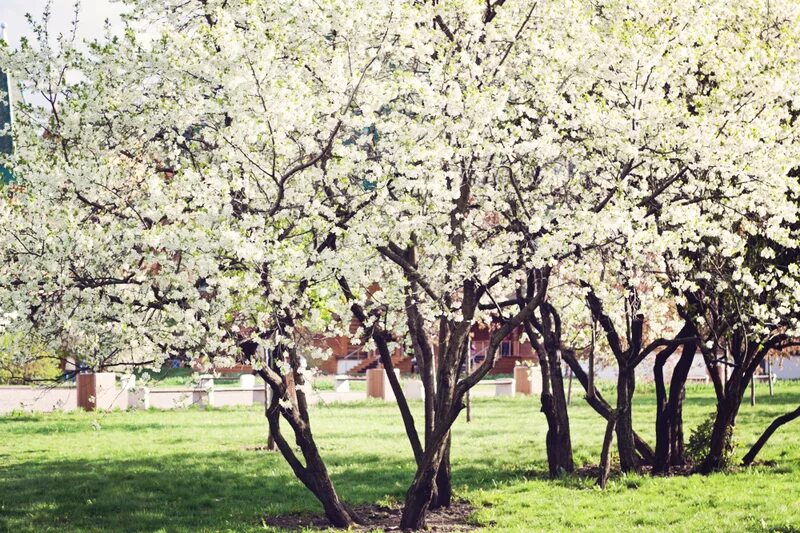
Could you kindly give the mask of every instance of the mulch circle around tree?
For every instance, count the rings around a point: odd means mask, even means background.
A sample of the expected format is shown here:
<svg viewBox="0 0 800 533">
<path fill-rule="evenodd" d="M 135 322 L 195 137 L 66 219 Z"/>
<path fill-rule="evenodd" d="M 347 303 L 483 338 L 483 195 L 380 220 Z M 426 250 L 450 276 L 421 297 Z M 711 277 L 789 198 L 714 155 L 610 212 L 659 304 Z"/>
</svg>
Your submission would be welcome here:
<svg viewBox="0 0 800 533">
<path fill-rule="evenodd" d="M 427 531 L 442 532 L 461 532 L 474 530 L 478 527 L 471 522 L 470 518 L 474 510 L 467 501 L 455 501 L 450 507 L 428 512 L 427 520 Z M 400 531 L 399 526 L 402 508 L 371 504 L 353 508 L 363 523 L 350 531 Z M 264 526 L 274 527 L 291 530 L 301 530 L 309 527 L 323 529 L 330 527 L 329 523 L 323 515 L 291 515 L 271 516 L 263 518 L 262 522 Z"/>
</svg>

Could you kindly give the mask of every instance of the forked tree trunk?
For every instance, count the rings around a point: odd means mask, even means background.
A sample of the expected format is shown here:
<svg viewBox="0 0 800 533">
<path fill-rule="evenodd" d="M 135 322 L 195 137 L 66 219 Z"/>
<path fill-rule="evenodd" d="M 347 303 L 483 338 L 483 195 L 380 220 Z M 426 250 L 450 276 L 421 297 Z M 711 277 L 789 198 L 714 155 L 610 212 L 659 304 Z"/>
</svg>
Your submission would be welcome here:
<svg viewBox="0 0 800 533">
<path fill-rule="evenodd" d="M 457 321 L 443 315 L 439 319 L 438 351 L 434 351 L 428 339 L 424 320 L 412 298 L 416 282 L 414 278 L 410 279 L 410 291 L 406 310 L 408 327 L 423 375 L 426 396 L 425 445 L 421 460 L 417 461 L 417 468 L 412 482 L 407 491 L 400 524 L 402 530 L 416 530 L 424 527 L 428 510 L 432 504 L 441 505 L 453 498 L 449 473 L 449 450 L 452 425 L 464 407 L 465 395 L 484 377 L 494 364 L 496 353 L 503 339 L 531 316 L 534 310 L 540 305 L 546 291 L 549 269 L 530 272 L 527 304 L 517 314 L 506 319 L 498 329 L 492 332 L 485 359 L 475 371 L 466 377 L 458 378 L 469 352 L 466 345 L 482 293 L 471 278 L 463 283 L 461 298 L 461 315 Z M 416 271 L 416 264 L 411 253 L 406 253 L 409 263 L 404 269 Z M 397 253 L 387 249 L 387 254 L 402 265 L 406 262 Z M 468 187 L 460 196 L 465 204 L 468 200 L 469 192 Z M 446 297 L 444 303 L 449 306 L 453 303 Z M 432 378 L 436 374 L 435 389 Z M 440 492 L 434 502 L 433 495 Z"/>
<path fill-rule="evenodd" d="M 421 461 L 417 468 L 413 481 L 407 491 L 401 517 L 400 528 L 404 530 L 418 530 L 424 528 L 427 514 L 432 502 L 432 498 L 440 465 L 447 448 L 447 436 L 440 436 L 428 445 Z"/>
<path fill-rule="evenodd" d="M 720 382 L 719 378 L 715 379 L 715 390 L 718 398 L 717 407 L 710 443 L 710 449 L 701 466 L 701 473 L 707 474 L 725 467 L 725 458 L 730 452 L 729 448 L 738 413 L 745 393 L 758 367 L 772 350 L 780 350 L 794 344 L 786 334 L 779 334 L 760 343 L 749 338 L 742 328 L 737 328 L 731 334 L 729 344 L 731 348 L 730 354 L 734 364 L 724 382 Z M 714 354 L 703 351 L 707 366 L 712 372 L 719 364 L 713 360 Z M 729 365 L 725 364 L 726 371 Z"/>
<path fill-rule="evenodd" d="M 270 433 L 278 449 L 292 469 L 295 475 L 314 495 L 322 505 L 326 516 L 333 527 L 350 528 L 359 522 L 358 518 L 354 512 L 339 499 L 324 462 L 315 443 L 311 428 L 307 401 L 303 387 L 305 383 L 300 358 L 294 348 L 278 347 L 273 354 L 274 360 L 265 357 L 263 368 L 258 371 L 259 376 L 269 385 L 271 393 L 265 414 L 269 424 Z M 292 447 L 281 433 L 280 424 L 281 417 L 285 420 L 292 430 L 297 445 L 303 457 L 304 463 L 299 460 Z M 291 370 L 282 375 L 277 362 L 281 360 L 288 361 Z"/>
<path fill-rule="evenodd" d="M 547 421 L 546 447 L 549 475 L 554 478 L 566 472 L 574 472 L 574 465 L 571 442 L 567 401 L 565 392 L 561 361 L 560 320 L 555 311 L 549 303 L 543 303 L 541 313 L 541 322 L 536 324 L 533 320 L 525 324 L 525 330 L 539 357 L 542 377 L 541 410 Z M 543 342 L 537 341 L 535 328 L 539 331 Z"/>
<path fill-rule="evenodd" d="M 669 397 L 667 395 L 663 372 L 664 365 L 677 348 L 677 345 L 672 348 L 665 349 L 657 355 L 654 370 L 654 374 L 656 389 L 656 447 L 653 468 L 653 473 L 666 473 L 670 466 L 680 466 L 685 464 L 682 416 L 682 407 L 685 394 L 685 385 L 696 350 L 696 343 L 690 342 L 684 345 L 680 358 L 673 371 L 670 386 Z M 688 336 L 689 332 L 684 329 L 678 336 Z"/>
<path fill-rule="evenodd" d="M 271 405 L 267 412 L 267 416 L 270 427 L 270 432 L 279 450 L 292 469 L 297 478 L 310 490 L 322 505 L 326 517 L 334 527 L 343 528 L 352 527 L 358 523 L 358 518 L 353 511 L 340 500 L 337 494 L 308 426 L 304 429 L 295 429 L 296 419 L 290 420 L 295 417 L 279 406 L 277 398 Z M 279 424 L 281 415 L 285 416 L 294 430 L 296 444 L 299 446 L 305 461 L 305 465 L 300 463 L 289 444 L 282 435 Z"/>
<path fill-rule="evenodd" d="M 594 395 L 588 395 L 589 387 L 589 380 L 587 375 L 583 370 L 573 352 L 564 350 L 563 357 L 584 389 L 587 393 L 586 400 L 595 411 L 607 421 L 613 416 L 613 411 L 610 405 L 598 390 L 594 389 Z M 645 463 L 652 464 L 654 456 L 654 451 L 643 438 L 634 431 L 633 435 L 635 448 L 641 459 Z"/>
<path fill-rule="evenodd" d="M 800 417 L 800 407 L 792 411 L 784 414 L 776 418 L 764 432 L 750 449 L 744 457 L 742 463 L 745 467 L 751 465 L 760 451 L 775 431 L 783 425 Z"/>
</svg>

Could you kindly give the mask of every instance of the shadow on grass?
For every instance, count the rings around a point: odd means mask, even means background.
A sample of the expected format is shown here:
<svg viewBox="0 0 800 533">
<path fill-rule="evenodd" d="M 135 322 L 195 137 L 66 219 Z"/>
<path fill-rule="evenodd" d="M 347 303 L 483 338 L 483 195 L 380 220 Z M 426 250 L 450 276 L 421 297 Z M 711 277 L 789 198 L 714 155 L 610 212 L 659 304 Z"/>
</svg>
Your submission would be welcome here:
<svg viewBox="0 0 800 533">
<path fill-rule="evenodd" d="M 134 531 L 189 531 L 257 528 L 264 513 L 315 512 L 320 511 L 305 489 L 291 476 L 278 456 L 251 453 L 254 457 L 232 452 L 209 454 L 173 454 L 141 459 L 94 461 L 44 461 L 24 463 L 0 470 L 0 489 L 2 504 L 0 512 L 0 531 L 37 531 L 55 527 L 71 530 Z M 356 485 L 356 492 L 366 496 L 362 488 L 373 484 L 380 487 L 379 478 L 389 474 L 388 468 L 373 469 L 377 471 L 365 477 L 360 473 L 353 478 L 348 474 L 348 485 Z"/>
<path fill-rule="evenodd" d="M 321 508 L 306 489 L 292 475 L 279 453 L 236 451 L 203 454 L 167 454 L 135 459 L 111 459 L 100 461 L 61 460 L 25 462 L 0 469 L 0 531 L 39 531 L 47 529 L 106 531 L 141 531 L 254 530 L 262 527 L 260 521 L 262 516 L 301 513 L 321 513 Z M 379 454 L 360 454 L 356 458 L 328 452 L 328 462 L 334 481 L 343 499 L 354 505 L 384 501 L 388 498 L 401 501 L 413 474 L 413 462 L 388 460 Z M 526 480 L 526 472 L 515 469 L 502 469 L 490 459 L 484 464 L 453 465 L 454 479 L 458 486 L 491 488 L 501 484 L 512 484 Z"/>
<path fill-rule="evenodd" d="M 182 442 L 198 438 L 196 433 L 182 433 L 183 427 L 201 426 L 203 433 L 238 427 L 243 421 L 236 417 L 216 418 L 214 409 L 207 414 L 189 411 L 172 415 L 169 423 L 155 422 L 162 415 L 147 412 L 102 422 L 104 432 L 146 432 L 153 429 L 169 432 L 169 440 L 160 439 L 158 447 L 147 442 L 135 457 L 108 456 L 85 461 L 58 459 L 56 452 L 37 460 L 24 459 L 5 466 L 0 458 L 0 531 L 41 531 L 45 530 L 94 531 L 178 531 L 261 530 L 261 516 L 295 513 L 321 513 L 320 506 L 292 474 L 279 454 L 243 450 L 244 444 L 232 438 L 223 450 L 189 453 Z M 350 420 L 358 410 L 361 423 L 348 433 L 337 423 L 319 434 L 320 447 L 342 498 L 353 505 L 370 504 L 392 499 L 401 501 L 415 469 L 404 435 L 388 432 L 376 421 L 396 412 L 396 407 L 384 404 L 369 404 L 370 411 L 360 411 L 360 406 L 340 406 L 330 413 Z M 460 425 L 454 447 L 453 480 L 457 490 L 489 489 L 548 479 L 546 458 L 541 447 L 543 435 L 531 433 L 529 439 L 492 440 L 499 427 L 518 433 L 520 412 L 527 416 L 539 407 L 506 400 L 494 404 L 476 402 L 476 413 L 486 419 L 468 427 Z M 37 416 L 0 418 L 5 432 L 17 434 L 16 424 L 25 430 L 18 433 L 44 433 L 64 427 L 67 433 L 73 428 L 86 428 L 92 419 L 75 415 L 61 419 Z M 770 405 L 769 411 L 784 411 L 787 404 L 800 404 L 800 394 L 783 392 L 770 399 L 765 395 L 759 407 Z M 565 476 L 553 482 L 566 489 L 584 490 L 592 486 L 591 477 Z M 352 448 L 354 433 L 370 435 L 364 448 Z M 713 405 L 713 398 L 689 401 L 691 405 Z M 585 418 L 595 420 L 595 414 L 584 409 Z M 634 479 L 624 488 L 636 488 Z"/>
</svg>

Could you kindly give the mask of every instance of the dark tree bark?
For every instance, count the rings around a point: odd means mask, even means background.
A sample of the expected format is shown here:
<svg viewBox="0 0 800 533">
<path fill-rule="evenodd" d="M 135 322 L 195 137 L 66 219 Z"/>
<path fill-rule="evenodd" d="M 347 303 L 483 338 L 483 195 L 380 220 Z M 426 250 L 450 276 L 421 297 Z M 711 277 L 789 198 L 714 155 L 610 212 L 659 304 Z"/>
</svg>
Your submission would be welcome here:
<svg viewBox="0 0 800 533">
<path fill-rule="evenodd" d="M 688 341 L 683 347 L 680 358 L 674 369 L 670 383 L 669 397 L 667 394 L 663 372 L 665 364 L 678 348 L 677 344 L 666 348 L 657 354 L 654 369 L 654 374 L 656 389 L 656 447 L 653 468 L 654 473 L 666 473 L 670 466 L 679 466 L 685 464 L 682 419 L 682 407 L 685 394 L 685 385 L 696 350 L 696 341 Z M 677 336 L 690 338 L 694 333 L 692 325 L 688 321 Z"/>
<path fill-rule="evenodd" d="M 731 361 L 728 377 L 724 382 L 718 376 L 719 384 L 714 384 L 717 395 L 717 407 L 708 453 L 700 468 L 702 473 L 707 474 L 724 467 L 731 436 L 735 427 L 736 418 L 744 396 L 756 370 L 772 349 L 779 349 L 796 344 L 784 334 L 775 335 L 762 343 L 757 343 L 752 340 L 740 325 L 728 333 Z M 713 374 L 719 375 L 718 367 L 722 363 L 716 356 L 716 346 L 709 348 L 702 348 L 706 365 Z"/>
<path fill-rule="evenodd" d="M 393 336 L 379 326 L 379 320 L 373 320 L 371 328 L 371 337 L 375 343 L 381 363 L 384 369 L 398 405 L 407 435 L 418 468 L 423 458 L 423 448 L 410 407 L 399 380 L 394 371 L 389 344 Z M 441 507 L 449 507 L 452 501 L 452 487 L 450 461 L 450 438 L 448 434 L 447 442 L 439 464 L 438 470 L 433 484 L 430 509 L 437 509 Z M 358 321 L 364 326 L 367 322 L 367 314 L 362 306 L 356 302 L 347 281 L 340 277 L 339 284 L 346 298 L 352 302 L 351 310 Z M 429 385 L 425 390 L 434 390 L 431 385 L 433 381 L 432 365 L 425 363 L 432 358 L 428 356 L 418 356 L 423 352 L 422 348 L 416 348 L 420 373 L 423 377 L 423 382 Z M 435 395 L 425 394 L 425 414 L 426 442 L 430 437 L 435 410 L 434 405 Z M 373 319 L 380 318 L 373 315 Z"/>
<path fill-rule="evenodd" d="M 434 390 L 426 389 L 426 397 L 434 397 L 432 423 L 426 422 L 426 435 L 424 452 L 412 482 L 407 492 L 400 525 L 401 529 L 416 530 L 424 527 L 427 513 L 434 502 L 434 493 L 440 489 L 437 482 L 441 467 L 449 455 L 450 429 L 463 408 L 466 393 L 482 379 L 493 366 L 497 351 L 503 339 L 515 329 L 526 321 L 540 304 L 546 291 L 548 272 L 536 272 L 530 274 L 529 283 L 533 286 L 526 306 L 512 317 L 502 319 L 502 326 L 492 333 L 485 359 L 471 375 L 458 379 L 468 351 L 464 348 L 472 325 L 472 318 L 480 300 L 481 290 L 469 281 L 465 282 L 461 304 L 462 320 L 441 319 L 439 323 L 438 349 L 436 353 L 430 347 L 422 319 L 412 299 L 407 307 L 409 327 L 417 355 L 418 362 L 422 361 L 422 371 L 429 375 L 435 359 L 436 386 Z M 447 489 L 443 496 L 437 494 L 437 504 L 451 491 L 441 482 L 441 489 Z"/>
<path fill-rule="evenodd" d="M 710 441 L 709 452 L 701 466 L 701 473 L 707 474 L 720 469 L 725 465 L 725 456 L 727 455 L 730 444 L 730 439 L 741 402 L 741 396 L 737 399 L 732 396 L 727 398 L 718 404 Z"/>
<path fill-rule="evenodd" d="M 673 372 L 673 376 L 670 385 L 670 394 L 667 406 L 669 437 L 668 435 L 670 449 L 669 462 L 670 466 L 681 466 L 685 464 L 684 440 L 682 410 L 685 397 L 685 386 L 697 348 L 697 341 L 685 343 L 680 359 Z"/>
<path fill-rule="evenodd" d="M 611 453 L 611 446 L 613 438 L 616 421 L 616 414 L 612 412 L 611 416 L 608 420 L 603 442 L 601 454 L 601 458 L 597 483 L 601 488 L 605 488 L 610 473 Z"/>
<path fill-rule="evenodd" d="M 428 447 L 417 470 L 413 480 L 407 491 L 401 518 L 400 528 L 404 530 L 418 530 L 425 527 L 425 522 L 431 503 L 437 475 L 444 451 L 446 438 L 437 438 L 437 445 Z"/>
<path fill-rule="evenodd" d="M 623 349 L 621 340 L 611 319 L 605 312 L 601 303 L 591 288 L 586 298 L 593 317 L 600 325 L 605 333 L 607 341 L 618 363 L 616 415 L 616 424 L 617 444 L 621 469 L 626 472 L 640 470 L 641 463 L 635 452 L 635 440 L 633 435 L 632 400 L 635 389 L 635 368 L 643 357 L 641 351 L 644 317 L 638 310 L 638 300 L 634 289 L 629 289 L 626 310 L 626 321 L 629 325 L 627 336 L 627 348 Z"/>
<path fill-rule="evenodd" d="M 450 460 L 451 436 L 448 435 L 438 470 L 436 475 L 434 493 L 431 499 L 430 509 L 433 510 L 445 507 L 449 507 L 452 503 L 453 496 L 452 489 L 452 478 Z"/>
<path fill-rule="evenodd" d="M 297 478 L 310 490 L 322 505 L 326 516 L 333 527 L 348 528 L 357 524 L 359 520 L 356 514 L 339 499 L 324 462 L 320 454 L 312 434 L 305 395 L 301 387 L 304 383 L 302 374 L 299 370 L 299 359 L 293 349 L 288 349 L 289 361 L 293 371 L 291 375 L 281 376 L 277 366 L 263 368 L 259 374 L 272 390 L 271 398 L 266 413 L 270 429 L 270 433 L 278 449 L 292 469 Z M 293 431 L 296 443 L 302 454 L 305 464 L 299 460 L 294 451 L 281 432 L 280 425 L 281 418 L 287 421 Z"/>
<path fill-rule="evenodd" d="M 742 463 L 745 466 L 750 466 L 753 462 L 760 451 L 775 432 L 782 426 L 800 417 L 800 407 L 792 411 L 784 414 L 776 418 L 753 445 L 744 457 Z"/>
<path fill-rule="evenodd" d="M 668 401 L 663 372 L 663 369 L 668 359 L 671 354 L 664 350 L 656 356 L 656 360 L 654 366 L 654 378 L 656 393 L 656 420 L 655 424 L 656 432 L 656 440 L 655 455 L 653 465 L 653 474 L 666 473 L 670 461 L 670 451 L 669 416 L 667 412 L 667 405 Z"/>
<path fill-rule="evenodd" d="M 694 338 L 683 338 L 680 333 L 672 340 L 658 339 L 643 347 L 644 316 L 640 311 L 636 289 L 628 286 L 628 292 L 625 318 L 627 326 L 626 333 L 627 347 L 623 348 L 621 339 L 613 322 L 603 309 L 603 305 L 589 286 L 585 285 L 589 290 L 586 299 L 593 318 L 603 329 L 609 346 L 616 359 L 618 367 L 616 419 L 617 444 L 622 471 L 640 470 L 642 464 L 636 454 L 637 446 L 633 428 L 632 413 L 632 400 L 635 390 L 635 370 L 646 357 L 660 348 L 669 349 L 692 340 Z M 663 387 L 661 391 L 663 401 Z"/>
<path fill-rule="evenodd" d="M 635 452 L 635 445 L 633 433 L 632 400 L 635 388 L 635 373 L 627 367 L 619 367 L 617 386 L 616 423 L 617 443 L 621 469 L 625 472 L 632 471 L 639 471 L 641 463 Z"/>
<path fill-rule="evenodd" d="M 550 303 L 544 301 L 540 308 L 540 317 L 538 321 L 534 315 L 525 325 L 526 333 L 538 354 L 542 376 L 541 411 L 545 416 L 548 426 L 546 438 L 546 449 L 550 477 L 556 477 L 565 472 L 574 472 L 574 463 L 571 442 L 567 402 L 564 387 L 561 359 L 561 333 L 560 318 Z M 541 336 L 541 342 L 536 338 Z"/>
<path fill-rule="evenodd" d="M 613 415 L 613 411 L 610 405 L 598 390 L 594 389 L 594 394 L 589 394 L 589 380 L 587 375 L 581 367 L 573 351 L 565 349 L 562 352 L 562 356 L 584 389 L 587 393 L 586 400 L 595 411 L 607 421 L 611 419 Z M 654 452 L 647 442 L 634 431 L 634 442 L 636 451 L 639 455 L 641 461 L 647 464 L 652 464 L 654 457 Z"/>
</svg>

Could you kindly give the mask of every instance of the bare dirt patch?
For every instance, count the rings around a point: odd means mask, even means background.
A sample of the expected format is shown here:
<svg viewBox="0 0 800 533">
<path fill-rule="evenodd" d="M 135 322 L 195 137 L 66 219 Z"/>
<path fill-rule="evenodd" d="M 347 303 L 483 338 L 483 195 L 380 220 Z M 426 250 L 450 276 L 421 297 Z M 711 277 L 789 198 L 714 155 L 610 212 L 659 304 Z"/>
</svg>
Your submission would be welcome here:
<svg viewBox="0 0 800 533">
<path fill-rule="evenodd" d="M 575 470 L 575 475 L 582 478 L 592 478 L 596 479 L 600 473 L 600 466 L 595 464 L 587 463 Z M 693 465 L 687 464 L 683 466 L 671 466 L 668 472 L 663 476 L 688 476 L 697 473 L 697 468 Z M 618 465 L 613 465 L 610 471 L 609 479 L 618 478 L 623 474 Z M 643 475 L 652 475 L 652 466 L 644 466 L 640 469 L 639 473 Z"/>
<path fill-rule="evenodd" d="M 429 512 L 427 519 L 427 531 L 442 532 L 461 532 L 472 531 L 478 528 L 469 520 L 474 510 L 466 501 L 456 501 L 448 508 Z M 367 532 L 379 530 L 384 531 L 400 531 L 399 526 L 402 508 L 372 504 L 353 508 L 363 523 L 350 531 Z M 318 515 L 284 515 L 265 517 L 262 521 L 264 526 L 274 527 L 297 531 L 307 528 L 314 528 L 321 529 L 330 528 L 330 524 L 324 516 Z"/>
</svg>

